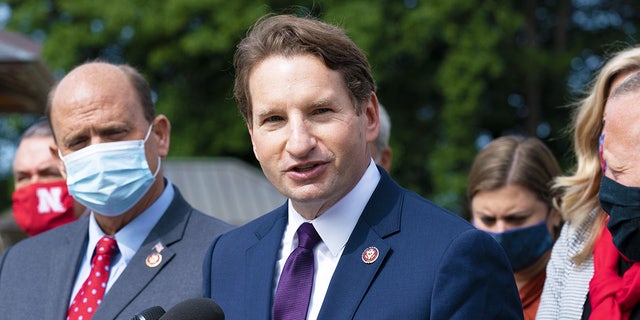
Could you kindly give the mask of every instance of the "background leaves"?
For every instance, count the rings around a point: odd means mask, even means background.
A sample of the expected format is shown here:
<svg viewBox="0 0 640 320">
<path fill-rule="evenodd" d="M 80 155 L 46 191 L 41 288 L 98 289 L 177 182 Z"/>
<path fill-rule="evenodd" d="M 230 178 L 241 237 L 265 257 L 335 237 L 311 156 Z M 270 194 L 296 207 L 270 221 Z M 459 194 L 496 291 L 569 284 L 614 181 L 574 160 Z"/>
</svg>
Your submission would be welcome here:
<svg viewBox="0 0 640 320">
<path fill-rule="evenodd" d="M 97 58 L 115 62 L 126 62 L 140 69 L 152 85 L 158 113 L 166 114 L 172 122 L 172 142 L 170 156 L 234 156 L 256 165 L 245 126 L 232 98 L 233 73 L 232 58 L 235 45 L 254 21 L 265 13 L 286 11 L 301 15 L 311 14 L 343 27 L 369 57 L 378 86 L 378 96 L 392 118 L 391 144 L 394 149 L 392 175 L 403 185 L 462 215 L 466 207 L 464 193 L 468 169 L 477 151 L 494 137 L 512 133 L 539 136 L 552 148 L 567 170 L 571 169 L 570 139 L 563 132 L 570 119 L 570 110 L 564 106 L 577 99 L 607 53 L 636 43 L 640 4 L 634 1 L 574 0 L 394 0 L 307 1 L 203 0 L 112 0 L 106 1 L 48 0 L 13 0 L 5 3 L 12 9 L 7 28 L 27 35 L 43 43 L 43 59 L 58 78 L 79 63 Z M 18 117 L 11 126 L 0 127 L 0 136 L 15 143 L 19 131 L 38 117 Z M 11 184 L 6 172 L 2 177 L 2 205 L 9 208 Z"/>
</svg>

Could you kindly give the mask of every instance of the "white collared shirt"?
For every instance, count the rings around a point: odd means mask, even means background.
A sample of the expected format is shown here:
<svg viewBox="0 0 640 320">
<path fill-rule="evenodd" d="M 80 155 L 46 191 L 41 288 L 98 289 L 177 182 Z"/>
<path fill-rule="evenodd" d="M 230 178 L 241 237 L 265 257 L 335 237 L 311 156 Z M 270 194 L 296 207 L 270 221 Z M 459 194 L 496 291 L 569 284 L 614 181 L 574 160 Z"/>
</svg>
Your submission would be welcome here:
<svg viewBox="0 0 640 320">
<path fill-rule="evenodd" d="M 166 186 L 160 197 L 149 207 L 138 216 L 127 224 L 114 235 L 119 249 L 119 252 L 112 256 L 111 269 L 105 293 L 106 294 L 114 283 L 122 273 L 153 228 L 163 215 L 174 198 L 174 189 L 170 181 L 165 178 Z M 75 282 L 69 304 L 70 305 L 77 293 L 88 276 L 91 268 L 90 266 L 93 252 L 97 243 L 101 237 L 105 235 L 97 223 L 93 212 L 91 212 L 89 219 L 89 237 L 86 249 L 81 261 L 80 269 L 76 277 Z"/>
<path fill-rule="evenodd" d="M 281 272 L 290 253 L 297 247 L 298 241 L 296 233 L 299 226 L 305 222 L 311 222 L 323 241 L 314 248 L 314 279 L 307 319 L 317 319 L 319 313 L 330 282 L 346 244 L 359 218 L 380 180 L 380 174 L 372 159 L 369 166 L 356 186 L 334 205 L 314 220 L 308 221 L 295 211 L 290 200 L 288 200 L 288 223 L 285 229 L 278 254 L 278 260 L 276 261 L 273 291 L 275 295 Z"/>
</svg>

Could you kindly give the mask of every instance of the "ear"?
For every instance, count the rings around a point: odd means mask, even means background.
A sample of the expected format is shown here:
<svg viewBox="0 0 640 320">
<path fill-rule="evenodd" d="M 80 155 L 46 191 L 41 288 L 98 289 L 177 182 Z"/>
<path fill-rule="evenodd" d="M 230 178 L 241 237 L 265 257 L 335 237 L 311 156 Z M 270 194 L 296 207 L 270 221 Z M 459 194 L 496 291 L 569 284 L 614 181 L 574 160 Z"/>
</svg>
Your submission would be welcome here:
<svg viewBox="0 0 640 320">
<path fill-rule="evenodd" d="M 158 156 L 162 158 L 166 158 L 168 154 L 170 145 L 170 136 L 171 126 L 169 121 L 167 117 L 163 115 L 157 115 L 153 121 L 152 134 L 154 138 L 156 143 Z"/>
<path fill-rule="evenodd" d="M 562 218 L 560 214 L 557 209 L 553 208 L 552 207 L 550 214 L 549 220 L 551 221 L 554 226 L 558 226 L 558 225 L 562 224 Z"/>
<path fill-rule="evenodd" d="M 553 235 L 554 240 L 557 239 L 560 233 L 562 226 L 563 221 L 562 217 L 559 212 L 555 207 L 552 207 L 550 211 L 547 223 L 547 225 L 551 231 L 552 237 Z"/>
<path fill-rule="evenodd" d="M 366 128 L 366 141 L 369 143 L 375 141 L 379 133 L 380 126 L 379 117 L 378 100 L 375 92 L 371 92 L 369 100 L 363 101 L 362 110 L 367 121 Z"/>
<path fill-rule="evenodd" d="M 57 160 L 57 166 L 63 178 L 66 180 L 67 176 L 66 171 L 66 169 L 58 151 L 59 150 L 56 144 L 53 143 L 49 145 L 49 147 L 50 153 L 52 157 L 53 158 Z"/>
</svg>

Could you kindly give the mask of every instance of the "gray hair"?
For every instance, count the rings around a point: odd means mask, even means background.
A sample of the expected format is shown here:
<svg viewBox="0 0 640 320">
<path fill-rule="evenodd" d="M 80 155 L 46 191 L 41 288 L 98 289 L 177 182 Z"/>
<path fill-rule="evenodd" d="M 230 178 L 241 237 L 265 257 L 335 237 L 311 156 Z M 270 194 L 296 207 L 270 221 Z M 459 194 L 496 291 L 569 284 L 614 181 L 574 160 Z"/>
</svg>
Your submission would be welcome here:
<svg viewBox="0 0 640 320">
<path fill-rule="evenodd" d="M 379 133 L 374 143 L 377 150 L 376 154 L 379 155 L 385 149 L 390 146 L 389 145 L 391 126 L 390 118 L 386 110 L 382 104 L 379 104 L 379 112 L 380 128 Z"/>
<path fill-rule="evenodd" d="M 33 137 L 53 137 L 53 132 L 49 123 L 46 119 L 43 119 L 33 124 L 22 134 L 21 139 L 22 140 L 26 138 Z"/>
</svg>

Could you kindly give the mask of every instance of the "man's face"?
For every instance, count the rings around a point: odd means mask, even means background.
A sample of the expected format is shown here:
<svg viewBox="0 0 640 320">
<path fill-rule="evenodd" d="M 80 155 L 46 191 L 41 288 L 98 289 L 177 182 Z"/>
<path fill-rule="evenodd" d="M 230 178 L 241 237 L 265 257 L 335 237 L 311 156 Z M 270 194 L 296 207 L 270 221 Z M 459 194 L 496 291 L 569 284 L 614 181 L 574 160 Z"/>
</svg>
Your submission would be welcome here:
<svg viewBox="0 0 640 320">
<path fill-rule="evenodd" d="M 327 68 L 319 59 L 310 55 L 300 55 L 291 57 L 272 56 L 259 63 L 250 74 L 249 88 L 252 101 L 253 122 L 248 126 L 255 154 L 266 176 L 279 191 L 291 199 L 295 208 L 306 217 L 315 217 L 337 202 L 355 186 L 371 161 L 367 143 L 375 140 L 379 129 L 377 101 L 373 92 L 370 100 L 363 102 L 363 112 L 357 116 L 353 103 L 340 74 Z"/>
<path fill-rule="evenodd" d="M 144 117 L 143 111 L 138 101 L 137 96 L 125 75 L 113 66 L 101 64 L 91 64 L 76 69 L 59 84 L 52 101 L 51 120 L 60 153 L 64 156 L 93 144 L 119 141 L 144 139 L 149 127 L 149 123 Z M 147 160 L 151 169 L 155 170 L 158 156 L 155 152 L 153 138 L 145 144 L 147 152 Z"/>
<path fill-rule="evenodd" d="M 30 136 L 21 141 L 16 152 L 13 164 L 13 170 L 15 182 L 15 190 L 35 183 L 60 181 L 64 180 L 59 169 L 59 159 L 54 157 L 49 150 L 50 146 L 55 144 L 52 136 Z"/>
<path fill-rule="evenodd" d="M 628 92 L 609 98 L 605 106 L 604 115 L 604 124 L 602 134 L 604 134 L 603 149 L 602 156 L 606 163 L 605 175 L 623 185 L 640 187 L 640 166 L 637 165 L 640 152 L 640 119 L 640 90 L 635 90 L 632 92 Z M 621 75 L 614 80 L 611 87 L 611 93 L 625 81 L 627 75 Z"/>
</svg>

